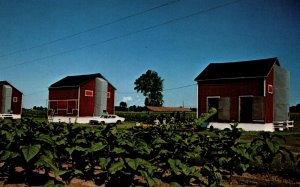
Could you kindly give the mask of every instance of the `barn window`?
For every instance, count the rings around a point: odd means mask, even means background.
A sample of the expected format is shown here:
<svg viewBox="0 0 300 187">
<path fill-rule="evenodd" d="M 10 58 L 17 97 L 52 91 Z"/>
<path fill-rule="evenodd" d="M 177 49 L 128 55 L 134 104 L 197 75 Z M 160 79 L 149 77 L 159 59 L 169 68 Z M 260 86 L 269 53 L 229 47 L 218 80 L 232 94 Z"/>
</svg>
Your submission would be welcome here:
<svg viewBox="0 0 300 187">
<path fill-rule="evenodd" d="M 17 97 L 13 97 L 13 101 L 14 103 L 18 102 L 18 98 Z"/>
<path fill-rule="evenodd" d="M 273 94 L 273 85 L 268 85 L 268 93 Z"/>
<path fill-rule="evenodd" d="M 93 90 L 85 90 L 85 96 L 89 97 L 93 97 L 94 93 Z"/>
<path fill-rule="evenodd" d="M 111 96 L 111 92 L 107 92 L 107 98 L 110 98 Z"/>
</svg>

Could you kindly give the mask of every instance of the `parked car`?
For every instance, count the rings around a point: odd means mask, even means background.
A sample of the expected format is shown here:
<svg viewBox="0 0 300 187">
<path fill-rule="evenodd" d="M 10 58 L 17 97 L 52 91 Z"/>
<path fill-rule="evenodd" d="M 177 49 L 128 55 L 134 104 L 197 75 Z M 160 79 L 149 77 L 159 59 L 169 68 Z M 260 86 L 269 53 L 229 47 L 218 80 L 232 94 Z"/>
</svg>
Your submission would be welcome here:
<svg viewBox="0 0 300 187">
<path fill-rule="evenodd" d="M 125 118 L 117 116 L 118 115 L 103 115 L 99 117 L 93 117 L 90 121 L 91 124 L 117 124 L 121 123 L 125 121 Z"/>
</svg>

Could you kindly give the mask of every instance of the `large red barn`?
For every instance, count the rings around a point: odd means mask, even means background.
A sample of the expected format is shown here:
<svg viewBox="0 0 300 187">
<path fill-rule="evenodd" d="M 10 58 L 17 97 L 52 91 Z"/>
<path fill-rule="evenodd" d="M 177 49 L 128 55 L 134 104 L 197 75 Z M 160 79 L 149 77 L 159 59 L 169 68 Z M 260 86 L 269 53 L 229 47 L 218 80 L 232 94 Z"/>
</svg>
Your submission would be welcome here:
<svg viewBox="0 0 300 187">
<path fill-rule="evenodd" d="M 88 123 L 92 116 L 100 116 L 105 113 L 112 114 L 114 113 L 115 95 L 115 87 L 111 84 L 99 73 L 96 74 L 92 74 L 72 76 L 68 76 L 56 82 L 49 87 L 48 112 L 48 120 L 55 122 L 67 122 Z"/>
<path fill-rule="evenodd" d="M 22 108 L 22 93 L 8 82 L 6 81 L 0 81 L 0 118 L 11 118 L 16 119 L 21 118 Z"/>
<path fill-rule="evenodd" d="M 274 123 L 289 120 L 289 72 L 281 67 L 277 58 L 270 58 L 268 59 L 263 59 L 237 62 L 217 63 L 211 63 L 197 76 L 195 80 L 198 84 L 197 93 L 198 116 L 202 113 L 207 112 L 211 107 L 215 107 L 218 111 L 212 120 L 215 121 L 210 123 L 219 128 L 224 128 L 229 126 L 225 125 L 234 122 L 238 122 L 240 127 L 249 130 L 257 130 L 274 131 Z"/>
</svg>

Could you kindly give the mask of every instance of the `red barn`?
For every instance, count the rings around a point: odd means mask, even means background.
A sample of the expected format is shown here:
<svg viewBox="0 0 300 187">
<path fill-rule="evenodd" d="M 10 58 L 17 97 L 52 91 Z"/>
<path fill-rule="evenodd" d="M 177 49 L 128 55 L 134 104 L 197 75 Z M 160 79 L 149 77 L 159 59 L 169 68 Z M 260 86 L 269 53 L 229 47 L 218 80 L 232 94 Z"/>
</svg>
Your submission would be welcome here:
<svg viewBox="0 0 300 187">
<path fill-rule="evenodd" d="M 238 122 L 240 127 L 246 130 L 257 130 L 274 131 L 274 123 L 289 120 L 289 72 L 281 67 L 277 58 L 270 58 L 268 59 L 263 59 L 239 62 L 213 63 L 209 64 L 195 79 L 198 85 L 197 93 L 198 116 L 202 113 L 207 112 L 210 107 L 215 107 L 218 111 L 210 124 L 218 128 L 226 128 L 230 122 Z"/>
<path fill-rule="evenodd" d="M 59 121 L 63 122 L 67 122 L 88 123 L 92 116 L 99 116 L 105 113 L 112 114 L 114 113 L 115 91 L 115 87 L 108 82 L 100 73 L 96 73 L 98 74 L 93 74 L 72 76 L 68 76 L 51 85 L 49 88 L 48 111 L 48 117 L 49 121 L 57 122 Z"/>
<path fill-rule="evenodd" d="M 8 82 L 6 81 L 0 81 L 0 118 L 10 118 L 17 119 L 21 118 L 22 108 L 22 93 Z"/>
</svg>

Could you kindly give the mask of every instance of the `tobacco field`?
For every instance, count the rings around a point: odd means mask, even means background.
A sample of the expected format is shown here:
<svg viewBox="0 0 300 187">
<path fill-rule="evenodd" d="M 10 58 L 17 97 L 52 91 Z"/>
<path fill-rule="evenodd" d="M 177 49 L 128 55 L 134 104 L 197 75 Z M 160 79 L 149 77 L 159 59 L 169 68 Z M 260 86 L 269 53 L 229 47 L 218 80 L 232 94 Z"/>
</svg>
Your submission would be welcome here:
<svg viewBox="0 0 300 187">
<path fill-rule="evenodd" d="M 90 181 L 97 185 L 114 186 L 156 186 L 163 183 L 175 186 L 220 186 L 223 180 L 230 180 L 232 176 L 250 172 L 257 172 L 269 174 L 276 172 L 290 172 L 297 176 L 300 168 L 298 156 L 280 144 L 285 141 L 281 135 L 266 132 L 262 132 L 250 142 L 243 142 L 239 141 L 243 131 L 238 128 L 238 124 L 232 124 L 231 129 L 219 130 L 211 130 L 206 134 L 200 133 L 199 125 L 208 117 L 204 116 L 188 127 L 183 124 L 179 125 L 169 125 L 150 126 L 146 128 L 136 127 L 125 129 L 119 129 L 113 126 L 94 126 L 90 125 L 82 126 L 71 124 L 39 122 L 28 119 L 24 119 L 15 121 L 7 120 L 0 121 L 0 180 L 5 184 L 23 183 L 29 186 L 67 186 L 73 178 L 77 178 Z M 279 170 L 273 168 L 274 162 L 284 165 L 291 164 L 294 170 L 289 171 L 285 169 Z"/>
</svg>

